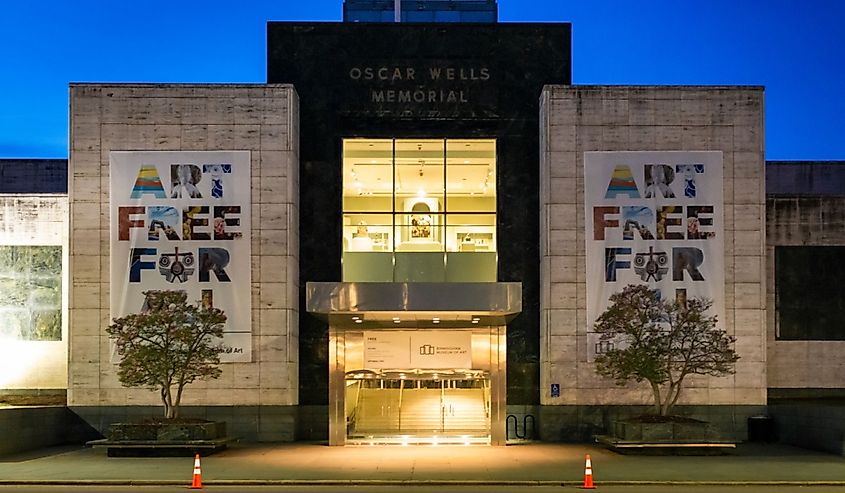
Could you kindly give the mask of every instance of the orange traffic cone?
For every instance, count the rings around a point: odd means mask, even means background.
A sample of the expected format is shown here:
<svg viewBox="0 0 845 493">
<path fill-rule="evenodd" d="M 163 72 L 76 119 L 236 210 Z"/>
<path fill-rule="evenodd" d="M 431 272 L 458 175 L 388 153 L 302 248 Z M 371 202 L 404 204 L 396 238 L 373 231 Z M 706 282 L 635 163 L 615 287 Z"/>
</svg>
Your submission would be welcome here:
<svg viewBox="0 0 845 493">
<path fill-rule="evenodd" d="M 583 484 L 582 489 L 596 489 L 593 483 L 592 472 L 591 459 L 589 454 L 586 455 L 585 470 L 585 475 Z"/>
<path fill-rule="evenodd" d="M 199 454 L 195 454 L 195 458 L 192 484 L 189 489 L 203 489 L 201 478 L 200 458 Z"/>
</svg>

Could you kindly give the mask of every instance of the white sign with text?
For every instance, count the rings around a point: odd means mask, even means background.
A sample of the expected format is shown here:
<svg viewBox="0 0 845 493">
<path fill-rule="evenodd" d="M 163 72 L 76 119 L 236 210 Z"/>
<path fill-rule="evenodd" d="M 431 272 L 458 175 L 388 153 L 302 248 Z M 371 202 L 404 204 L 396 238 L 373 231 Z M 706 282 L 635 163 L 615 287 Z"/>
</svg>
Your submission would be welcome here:
<svg viewBox="0 0 845 493">
<path fill-rule="evenodd" d="M 450 331 L 444 330 L 421 330 L 417 331 L 364 331 L 364 363 L 365 368 L 380 369 L 472 369 L 471 331 L 463 330 Z"/>
</svg>

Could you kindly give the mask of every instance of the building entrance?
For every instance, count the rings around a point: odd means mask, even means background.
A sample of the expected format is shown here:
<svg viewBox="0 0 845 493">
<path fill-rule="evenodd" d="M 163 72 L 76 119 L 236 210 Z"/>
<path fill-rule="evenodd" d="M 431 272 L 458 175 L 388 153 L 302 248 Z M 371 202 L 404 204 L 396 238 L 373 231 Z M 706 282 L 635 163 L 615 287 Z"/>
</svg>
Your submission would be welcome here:
<svg viewBox="0 0 845 493">
<path fill-rule="evenodd" d="M 329 445 L 362 444 L 505 444 L 506 388 L 506 323 L 521 311 L 521 285 L 517 283 L 307 283 L 308 311 L 327 317 L 329 324 Z"/>
<path fill-rule="evenodd" d="M 427 444 L 449 443 L 470 444 L 490 444 L 490 371 L 476 370 L 459 371 L 449 370 L 434 371 L 418 369 L 387 371 L 361 371 L 348 373 L 346 380 L 346 407 L 347 443 L 365 444 L 370 443 Z"/>
</svg>

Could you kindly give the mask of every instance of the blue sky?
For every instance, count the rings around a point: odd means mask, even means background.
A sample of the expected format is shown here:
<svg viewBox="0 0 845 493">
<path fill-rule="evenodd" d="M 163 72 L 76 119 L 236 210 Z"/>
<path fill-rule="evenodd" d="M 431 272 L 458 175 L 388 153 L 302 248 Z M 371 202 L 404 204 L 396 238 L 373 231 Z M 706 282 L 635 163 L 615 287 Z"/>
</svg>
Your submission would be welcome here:
<svg viewBox="0 0 845 493">
<path fill-rule="evenodd" d="M 766 159 L 845 160 L 845 30 L 845 0 L 499 0 L 500 22 L 571 22 L 573 26 L 573 84 L 746 84 L 766 86 Z M 269 20 L 340 21 L 343 0 L 232 0 L 38 1 L 19 2 L 4 0 L 0 22 L 0 158 L 67 157 L 67 82 L 265 82 L 265 22 Z"/>
</svg>

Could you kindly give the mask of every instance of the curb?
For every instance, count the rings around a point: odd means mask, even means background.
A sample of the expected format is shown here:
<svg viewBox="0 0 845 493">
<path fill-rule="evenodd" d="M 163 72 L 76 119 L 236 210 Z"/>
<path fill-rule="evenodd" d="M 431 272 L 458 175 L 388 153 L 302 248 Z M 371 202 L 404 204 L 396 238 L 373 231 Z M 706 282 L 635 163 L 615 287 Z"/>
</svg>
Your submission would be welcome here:
<svg viewBox="0 0 845 493">
<path fill-rule="evenodd" d="M 203 480 L 203 486 L 504 486 L 508 487 L 549 486 L 581 486 L 583 481 L 562 481 L 540 480 L 514 481 L 494 480 L 352 480 Z M 729 481 L 679 481 L 675 480 L 659 481 L 640 481 L 611 480 L 595 482 L 596 486 L 840 486 L 845 487 L 845 481 L 760 481 L 749 480 Z M 0 486 L 17 486 L 30 485 L 53 486 L 176 486 L 187 485 L 189 481 L 165 480 L 18 480 L 0 479 Z"/>
</svg>

